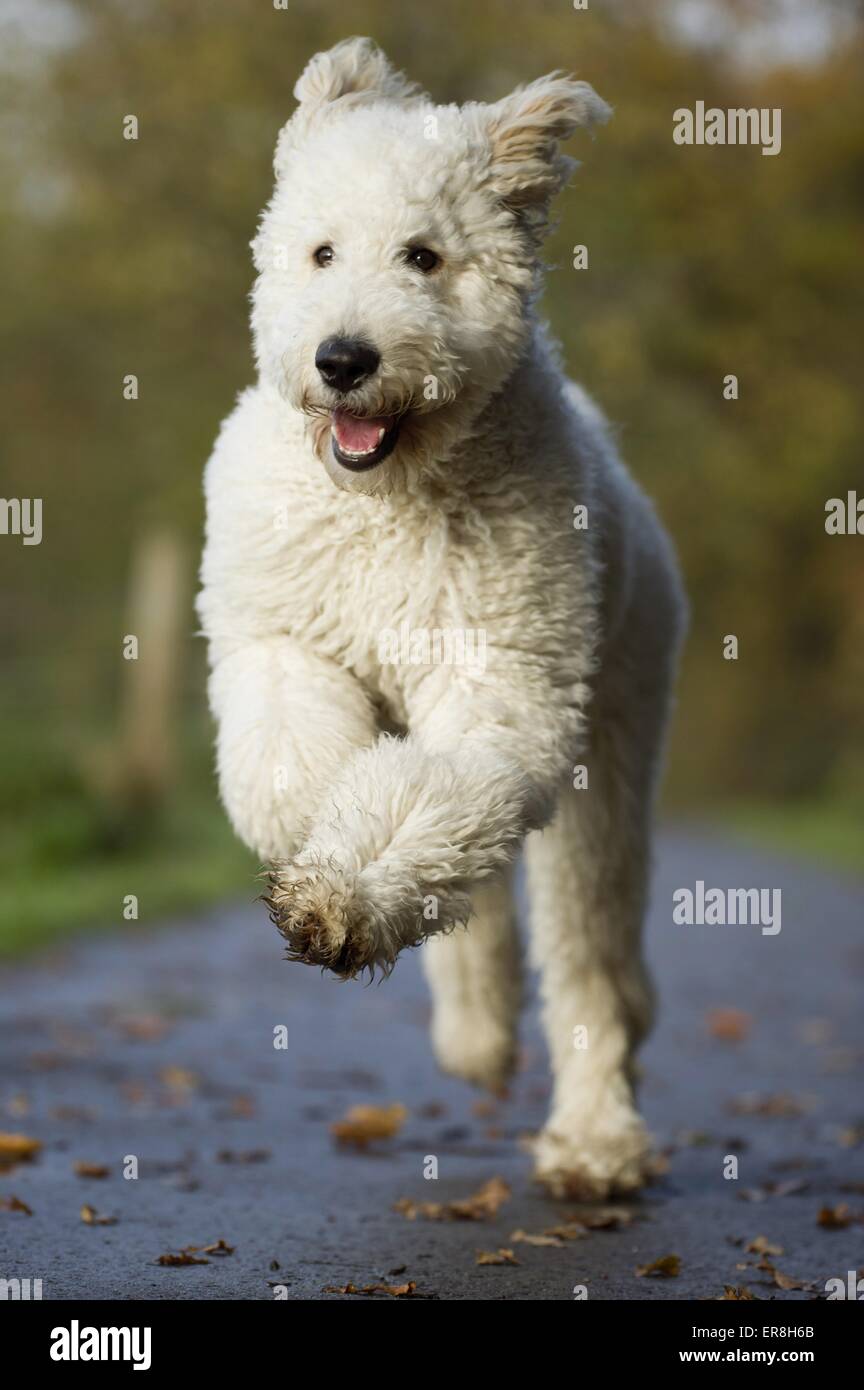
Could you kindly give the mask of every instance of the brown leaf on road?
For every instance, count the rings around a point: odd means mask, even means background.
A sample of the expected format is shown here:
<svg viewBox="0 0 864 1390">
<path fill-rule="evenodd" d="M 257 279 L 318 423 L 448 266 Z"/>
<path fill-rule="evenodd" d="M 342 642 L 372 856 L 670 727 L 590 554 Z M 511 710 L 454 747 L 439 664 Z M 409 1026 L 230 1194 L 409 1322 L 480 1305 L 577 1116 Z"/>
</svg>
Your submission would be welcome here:
<svg viewBox="0 0 864 1390">
<path fill-rule="evenodd" d="M 574 1213 L 572 1220 L 591 1230 L 619 1229 L 630 1226 L 635 1219 L 634 1213 L 625 1208 L 617 1207 L 605 1207 L 594 1210 L 588 1210 L 582 1213 Z"/>
<path fill-rule="evenodd" d="M 724 1294 L 720 1297 L 719 1301 L 760 1301 L 757 1295 L 753 1294 L 746 1286 L 736 1286 L 724 1285 Z"/>
<path fill-rule="evenodd" d="M 809 1290 L 815 1286 L 810 1282 L 798 1279 L 779 1270 L 766 1260 L 759 1263 L 756 1268 L 764 1269 L 771 1274 L 775 1286 L 786 1291 Z"/>
<path fill-rule="evenodd" d="M 80 1177 L 87 1179 L 104 1179 L 108 1177 L 110 1173 L 110 1169 L 107 1165 L 84 1161 L 76 1161 L 73 1166 L 75 1174 Z"/>
<path fill-rule="evenodd" d="M 60 1104 L 53 1107 L 49 1112 L 50 1118 L 63 1122 L 82 1123 L 91 1123 L 97 1118 L 98 1112 L 91 1107 Z"/>
<path fill-rule="evenodd" d="M 253 1164 L 267 1161 L 273 1156 L 270 1149 L 261 1148 L 243 1151 L 236 1151 L 228 1149 L 220 1150 L 216 1155 L 216 1161 L 227 1164 L 232 1163 Z"/>
<path fill-rule="evenodd" d="M 731 1007 L 717 1007 L 709 1010 L 706 1019 L 708 1029 L 710 1036 L 721 1041 L 738 1042 L 745 1040 L 749 1035 L 752 1023 L 751 1015 L 737 1008 Z"/>
<path fill-rule="evenodd" d="M 159 1079 L 170 1091 L 185 1094 L 192 1092 L 200 1087 L 200 1079 L 195 1073 L 186 1068 L 174 1065 L 167 1065 L 159 1070 Z"/>
<path fill-rule="evenodd" d="M 251 1096 L 244 1094 L 240 1094 L 233 1098 L 225 1112 L 226 1118 L 250 1118 L 254 1117 L 256 1110 L 255 1100 Z"/>
<path fill-rule="evenodd" d="M 407 1109 L 399 1103 L 388 1106 L 380 1106 L 363 1104 L 352 1106 L 342 1120 L 331 1124 L 330 1131 L 337 1143 L 343 1146 L 364 1149 L 372 1142 L 393 1138 L 401 1129 L 407 1117 Z"/>
<path fill-rule="evenodd" d="M 543 1234 L 563 1242 L 572 1241 L 584 1238 L 589 1234 L 588 1227 L 577 1221 L 568 1221 L 545 1229 Z"/>
<path fill-rule="evenodd" d="M 19 1212 L 29 1216 L 33 1214 L 31 1208 L 24 1202 L 16 1196 L 11 1195 L 6 1197 L 0 1198 L 0 1210 L 4 1210 L 12 1212 Z"/>
<path fill-rule="evenodd" d="M 781 1256 L 784 1252 L 783 1247 L 771 1243 L 765 1235 L 758 1235 L 746 1244 L 745 1248 L 747 1252 L 768 1255 Z"/>
<path fill-rule="evenodd" d="M 19 1163 L 32 1161 L 42 1149 L 42 1142 L 19 1133 L 0 1132 L 0 1171 L 7 1171 Z"/>
<path fill-rule="evenodd" d="M 413 1221 L 419 1216 L 427 1220 L 436 1221 L 485 1220 L 493 1218 L 501 1206 L 511 1197 L 511 1188 L 501 1177 L 493 1177 L 474 1194 L 464 1199 L 457 1199 L 447 1202 L 418 1202 L 408 1198 L 398 1199 L 393 1209 Z"/>
<path fill-rule="evenodd" d="M 802 1193 L 808 1190 L 809 1184 L 803 1180 L 788 1180 L 780 1182 L 770 1180 L 761 1187 L 754 1189 L 746 1189 L 737 1194 L 738 1199 L 755 1203 L 760 1203 L 772 1197 L 783 1197 Z"/>
<path fill-rule="evenodd" d="M 563 1238 L 547 1232 L 536 1234 L 529 1233 L 521 1229 L 511 1232 L 510 1239 L 513 1244 L 525 1244 L 538 1247 L 563 1248 L 565 1243 Z"/>
<path fill-rule="evenodd" d="M 228 1256 L 234 1253 L 235 1247 L 229 1245 L 221 1238 L 215 1242 L 205 1246 L 201 1249 L 203 1254 L 217 1256 Z M 190 1250 L 194 1247 L 189 1247 Z"/>
<path fill-rule="evenodd" d="M 820 1208 L 817 1219 L 817 1224 L 824 1229 L 846 1229 L 855 1218 L 848 1204 L 842 1203 L 834 1207 L 824 1206 Z"/>
<path fill-rule="evenodd" d="M 416 1296 L 416 1281 L 410 1281 L 400 1285 L 391 1285 L 383 1283 L 377 1283 L 359 1287 L 351 1283 L 341 1286 L 324 1286 L 322 1292 L 346 1295 L 369 1295 L 377 1293 L 383 1293 L 395 1298 Z"/>
<path fill-rule="evenodd" d="M 757 1093 L 746 1093 L 730 1101 L 727 1107 L 731 1114 L 742 1116 L 785 1117 L 797 1117 L 805 1114 L 813 1108 L 813 1098 L 808 1096 L 796 1097 L 787 1093 L 762 1095 Z"/>
<path fill-rule="evenodd" d="M 637 1277 L 657 1277 L 670 1278 L 679 1276 L 682 1261 L 678 1255 L 672 1254 L 660 1258 L 648 1264 L 637 1268 L 636 1273 Z"/>
<path fill-rule="evenodd" d="M 116 1216 L 100 1215 L 90 1204 L 83 1204 L 80 1210 L 80 1216 L 81 1220 L 84 1224 L 106 1226 L 116 1224 L 117 1220 Z"/>
<path fill-rule="evenodd" d="M 161 1266 L 170 1267 L 197 1265 L 207 1265 L 210 1261 L 205 1258 L 200 1258 L 194 1255 L 191 1250 L 184 1250 L 178 1253 L 171 1253 L 160 1255 L 155 1263 Z"/>
<path fill-rule="evenodd" d="M 140 1013 L 120 1016 L 114 1019 L 114 1027 L 131 1041 L 156 1041 L 162 1039 L 172 1026 L 162 1015 Z"/>
<path fill-rule="evenodd" d="M 512 1250 L 507 1248 L 500 1248 L 496 1251 L 489 1251 L 477 1250 L 476 1255 L 476 1265 L 487 1266 L 518 1265 L 519 1261 Z"/>
</svg>

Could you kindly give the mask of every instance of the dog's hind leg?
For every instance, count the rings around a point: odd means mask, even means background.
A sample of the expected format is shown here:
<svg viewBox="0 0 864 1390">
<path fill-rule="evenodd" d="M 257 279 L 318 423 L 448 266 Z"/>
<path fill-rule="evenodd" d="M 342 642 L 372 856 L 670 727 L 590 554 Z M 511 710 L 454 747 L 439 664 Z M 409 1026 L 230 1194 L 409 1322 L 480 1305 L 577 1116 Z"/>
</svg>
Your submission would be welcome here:
<svg viewBox="0 0 864 1390">
<path fill-rule="evenodd" d="M 578 1199 L 636 1188 L 645 1180 L 650 1160 L 648 1138 L 633 1101 L 633 1053 L 650 1026 L 653 996 L 642 959 L 641 932 L 647 892 L 654 785 L 662 747 L 674 655 L 674 633 L 667 634 L 670 651 L 639 652 L 615 659 L 596 693 L 592 736 L 584 758 L 589 784 L 583 789 L 565 788 L 550 826 L 527 837 L 526 857 L 532 920 L 532 954 L 541 971 L 544 1019 L 554 1076 L 553 1104 L 547 1125 L 534 1143 L 537 1177 L 556 1195 Z"/>
<path fill-rule="evenodd" d="M 512 900 L 510 869 L 476 885 L 471 892 L 473 912 L 467 926 L 429 939 L 421 951 L 433 1001 L 432 1038 L 435 1052 L 442 1069 L 475 1084 L 498 1092 L 510 1077 L 515 1063 L 517 1026 L 521 997 L 521 958 Z"/>
</svg>

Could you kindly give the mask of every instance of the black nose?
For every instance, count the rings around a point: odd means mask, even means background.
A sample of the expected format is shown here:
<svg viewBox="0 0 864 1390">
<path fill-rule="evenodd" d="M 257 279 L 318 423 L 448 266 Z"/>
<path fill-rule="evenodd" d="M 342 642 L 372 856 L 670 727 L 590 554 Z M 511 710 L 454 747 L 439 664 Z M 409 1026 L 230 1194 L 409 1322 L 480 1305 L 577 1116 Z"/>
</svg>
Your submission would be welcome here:
<svg viewBox="0 0 864 1390">
<path fill-rule="evenodd" d="M 321 343 L 316 351 L 315 365 L 326 384 L 342 392 L 350 391 L 375 372 L 380 364 L 380 355 L 369 345 L 360 340 L 344 338 L 330 338 Z"/>
</svg>

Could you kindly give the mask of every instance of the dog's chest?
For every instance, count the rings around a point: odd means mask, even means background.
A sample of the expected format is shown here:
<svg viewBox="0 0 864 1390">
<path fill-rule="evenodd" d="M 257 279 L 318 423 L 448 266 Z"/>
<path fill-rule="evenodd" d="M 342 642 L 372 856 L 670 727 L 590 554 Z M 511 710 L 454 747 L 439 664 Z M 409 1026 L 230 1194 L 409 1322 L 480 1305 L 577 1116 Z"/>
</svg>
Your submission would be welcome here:
<svg viewBox="0 0 864 1390">
<path fill-rule="evenodd" d="M 391 684 L 394 646 L 404 634 L 436 630 L 457 622 L 465 579 L 464 549 L 457 530 L 446 517 L 405 508 L 401 512 L 364 499 L 352 499 L 352 506 L 338 505 L 325 512 L 298 512 L 288 520 L 281 556 L 284 563 L 278 576 L 286 622 L 295 637 L 352 670 L 376 690 L 385 685 Z"/>
</svg>

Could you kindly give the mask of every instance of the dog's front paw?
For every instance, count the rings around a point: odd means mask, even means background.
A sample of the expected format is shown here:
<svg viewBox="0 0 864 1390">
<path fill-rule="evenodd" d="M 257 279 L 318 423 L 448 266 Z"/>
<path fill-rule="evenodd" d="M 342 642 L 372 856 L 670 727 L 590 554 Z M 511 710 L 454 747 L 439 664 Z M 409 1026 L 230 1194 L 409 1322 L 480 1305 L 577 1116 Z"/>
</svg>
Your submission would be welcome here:
<svg viewBox="0 0 864 1390">
<path fill-rule="evenodd" d="M 272 920 L 287 944 L 286 958 L 327 969 L 344 978 L 353 978 L 367 968 L 373 973 L 377 964 L 386 970 L 393 964 L 382 951 L 380 939 L 370 913 L 365 910 L 356 875 L 349 875 L 330 865 L 296 862 L 271 866 L 268 876 L 268 892 L 263 896 Z"/>
<path fill-rule="evenodd" d="M 652 1174 L 651 1142 L 641 1120 L 634 1110 L 621 1106 L 597 1115 L 571 1113 L 551 1118 L 547 1126 L 532 1143 L 535 1177 L 553 1196 L 574 1201 L 589 1201 L 634 1191 L 643 1186 Z"/>
<path fill-rule="evenodd" d="M 390 883 L 371 864 L 356 872 L 345 869 L 331 856 L 323 857 L 315 848 L 307 847 L 293 862 L 273 864 L 268 874 L 268 891 L 263 895 L 272 920 L 288 945 L 286 958 L 329 970 L 344 978 L 352 978 L 363 972 L 389 974 L 400 950 L 420 944 L 425 935 L 422 915 L 418 907 L 412 907 L 409 893 Z"/>
</svg>

